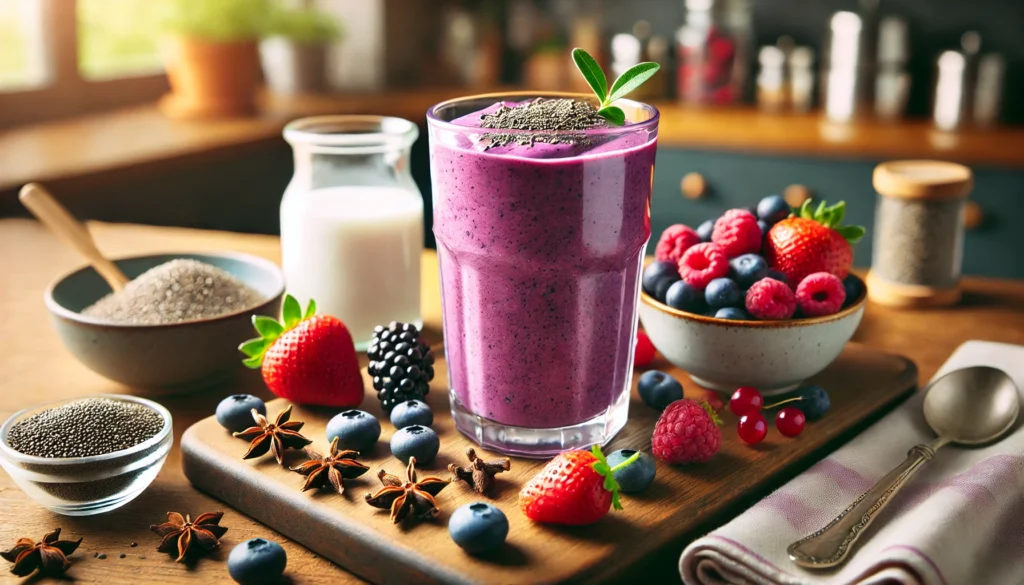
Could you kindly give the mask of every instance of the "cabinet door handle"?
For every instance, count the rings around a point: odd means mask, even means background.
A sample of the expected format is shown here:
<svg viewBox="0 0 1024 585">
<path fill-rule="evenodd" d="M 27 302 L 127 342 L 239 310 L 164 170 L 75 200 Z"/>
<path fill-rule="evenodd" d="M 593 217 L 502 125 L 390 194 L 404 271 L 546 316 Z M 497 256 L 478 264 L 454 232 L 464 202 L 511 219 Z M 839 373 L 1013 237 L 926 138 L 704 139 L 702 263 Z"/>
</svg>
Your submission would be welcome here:
<svg viewBox="0 0 1024 585">
<path fill-rule="evenodd" d="M 804 202 L 810 199 L 812 195 L 810 190 L 807 186 L 800 184 L 793 184 L 786 187 L 783 193 L 783 197 L 789 206 L 793 208 L 800 208 Z"/>
<path fill-rule="evenodd" d="M 964 228 L 967 230 L 974 230 L 981 226 L 984 221 L 984 212 L 980 205 L 974 201 L 968 200 L 965 204 L 963 218 Z"/>
<path fill-rule="evenodd" d="M 699 172 L 690 172 L 683 176 L 681 182 L 681 189 L 683 196 L 689 199 L 699 199 L 705 196 L 708 191 L 708 185 L 706 179 Z"/>
</svg>

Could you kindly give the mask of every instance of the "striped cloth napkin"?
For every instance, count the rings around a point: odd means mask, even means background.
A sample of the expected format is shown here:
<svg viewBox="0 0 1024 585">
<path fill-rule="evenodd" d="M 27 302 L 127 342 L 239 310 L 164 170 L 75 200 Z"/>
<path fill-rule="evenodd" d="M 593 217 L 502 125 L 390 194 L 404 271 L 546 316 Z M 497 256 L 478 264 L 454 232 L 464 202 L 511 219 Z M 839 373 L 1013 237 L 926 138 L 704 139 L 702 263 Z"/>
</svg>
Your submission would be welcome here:
<svg viewBox="0 0 1024 585">
<path fill-rule="evenodd" d="M 753 506 L 730 523 L 686 547 L 680 559 L 680 572 L 686 585 L 753 584 L 831 584 L 1024 585 L 1024 424 L 1019 423 L 1009 436 L 992 445 L 974 450 L 948 445 L 911 480 L 868 529 L 845 565 L 833 571 L 813 572 L 799 568 L 788 559 L 787 545 L 821 528 L 903 459 L 910 447 L 934 438 L 922 415 L 922 394 L 918 394 L 840 449 Z M 963 367 L 983 364 L 1005 370 L 1024 391 L 1024 346 L 970 340 L 958 348 L 935 376 Z"/>
</svg>

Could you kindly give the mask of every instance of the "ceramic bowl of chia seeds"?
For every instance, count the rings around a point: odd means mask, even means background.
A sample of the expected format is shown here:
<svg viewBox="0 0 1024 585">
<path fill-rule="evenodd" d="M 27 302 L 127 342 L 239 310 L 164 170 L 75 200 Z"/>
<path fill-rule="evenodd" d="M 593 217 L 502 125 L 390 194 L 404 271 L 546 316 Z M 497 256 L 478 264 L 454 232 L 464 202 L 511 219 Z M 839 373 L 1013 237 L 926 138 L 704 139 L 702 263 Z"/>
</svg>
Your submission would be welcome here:
<svg viewBox="0 0 1024 585">
<path fill-rule="evenodd" d="M 40 505 L 58 514 L 73 516 L 93 515 L 109 511 L 124 505 L 142 493 L 154 479 L 165 461 L 173 442 L 172 417 L 164 407 L 147 399 L 125 395 L 97 395 L 36 406 L 18 412 L 0 426 L 0 464 L 19 488 Z"/>
<path fill-rule="evenodd" d="M 277 315 L 284 290 L 284 276 L 275 263 L 242 253 L 211 253 L 203 254 L 159 254 L 114 260 L 131 281 L 121 293 L 114 293 L 92 267 L 81 268 L 56 280 L 43 296 L 53 324 L 65 347 L 86 366 L 107 378 L 155 395 L 192 391 L 225 381 L 243 368 L 237 346 L 253 334 L 251 319 L 253 314 Z"/>
<path fill-rule="evenodd" d="M 752 386 L 767 396 L 788 392 L 823 370 L 837 358 L 858 327 L 866 306 L 866 296 L 864 292 L 837 313 L 828 316 L 772 321 L 735 320 L 720 319 L 673 309 L 643 292 L 638 309 L 641 322 L 652 343 L 668 361 L 686 371 L 696 383 L 706 388 L 732 394 L 739 386 Z"/>
</svg>

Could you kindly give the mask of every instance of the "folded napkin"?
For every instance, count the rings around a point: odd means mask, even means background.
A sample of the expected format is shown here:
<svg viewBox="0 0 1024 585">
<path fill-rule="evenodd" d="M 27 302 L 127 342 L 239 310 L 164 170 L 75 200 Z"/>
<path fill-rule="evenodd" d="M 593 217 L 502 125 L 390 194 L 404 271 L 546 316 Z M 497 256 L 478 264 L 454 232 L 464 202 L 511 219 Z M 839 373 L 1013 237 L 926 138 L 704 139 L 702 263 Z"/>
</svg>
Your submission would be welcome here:
<svg viewBox="0 0 1024 585">
<path fill-rule="evenodd" d="M 680 560 L 680 572 L 687 585 L 750 584 L 855 584 L 1024 585 L 1024 423 L 998 443 L 977 450 L 948 445 L 911 480 L 861 537 L 845 565 L 833 571 L 817 572 L 800 569 L 787 558 L 786 546 L 824 526 L 886 473 L 903 461 L 910 447 L 934 438 L 922 415 L 922 394 L 918 394 L 840 449 L 757 504 L 730 523 L 686 547 Z M 958 348 L 936 375 L 967 366 L 986 365 L 1000 368 L 1013 378 L 1019 389 L 1024 389 L 1024 346 L 970 340 Z"/>
</svg>

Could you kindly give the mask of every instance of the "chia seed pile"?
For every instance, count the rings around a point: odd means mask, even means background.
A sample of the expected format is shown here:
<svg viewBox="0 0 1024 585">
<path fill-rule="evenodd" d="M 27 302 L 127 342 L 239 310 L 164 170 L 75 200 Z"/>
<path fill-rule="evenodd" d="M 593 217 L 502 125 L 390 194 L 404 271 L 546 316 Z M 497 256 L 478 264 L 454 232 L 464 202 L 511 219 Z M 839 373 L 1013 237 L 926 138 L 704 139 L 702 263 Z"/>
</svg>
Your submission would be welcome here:
<svg viewBox="0 0 1024 585">
<path fill-rule="evenodd" d="M 208 264 L 190 259 L 177 259 L 152 268 L 128 283 L 123 291 L 109 294 L 82 311 L 83 315 L 121 324 L 154 325 L 177 323 L 215 317 L 239 311 L 253 306 L 263 299 L 259 293 L 227 272 Z"/>
<path fill-rule="evenodd" d="M 155 436 L 163 429 L 164 420 L 158 412 L 142 404 L 104 398 L 89 398 L 48 409 L 17 422 L 8 432 L 7 443 L 14 450 L 28 455 L 49 458 L 83 457 L 106 454 L 130 448 Z"/>
<path fill-rule="evenodd" d="M 503 104 L 495 112 L 481 116 L 481 127 L 491 129 L 507 129 L 560 132 L 566 130 L 566 134 L 524 134 L 500 133 L 488 134 L 483 137 L 491 142 L 486 148 L 505 146 L 513 142 L 521 146 L 531 146 L 538 142 L 553 144 L 585 144 L 586 138 L 578 132 L 590 129 L 608 127 L 608 121 L 599 115 L 594 107 L 588 103 L 570 99 L 548 99 L 538 98 L 509 107 Z"/>
</svg>

